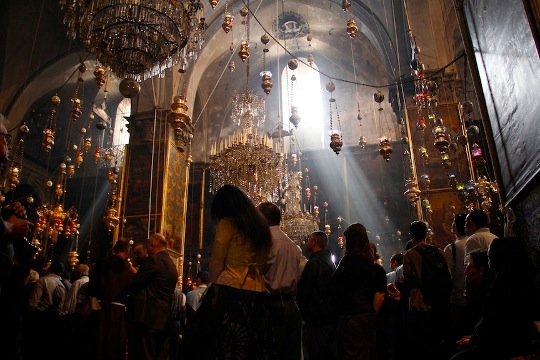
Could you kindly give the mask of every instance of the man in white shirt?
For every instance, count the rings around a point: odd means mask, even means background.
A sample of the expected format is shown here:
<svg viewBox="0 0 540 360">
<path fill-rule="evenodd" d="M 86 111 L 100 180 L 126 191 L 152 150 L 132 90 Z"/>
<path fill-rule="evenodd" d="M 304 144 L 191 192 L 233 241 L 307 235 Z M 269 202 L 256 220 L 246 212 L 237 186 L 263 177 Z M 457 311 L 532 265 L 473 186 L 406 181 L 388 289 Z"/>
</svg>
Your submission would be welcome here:
<svg viewBox="0 0 540 360">
<path fill-rule="evenodd" d="M 265 268 L 266 287 L 268 292 L 270 318 L 274 335 L 275 359 L 301 359 L 301 332 L 302 322 L 300 312 L 295 300 L 297 290 L 299 267 L 301 260 L 301 250 L 280 228 L 281 212 L 277 205 L 270 202 L 264 202 L 257 207 L 268 223 L 272 237 L 272 245 Z"/>
<path fill-rule="evenodd" d="M 63 348 L 61 345 L 62 339 L 62 324 L 60 320 L 60 313 L 62 310 L 66 294 L 66 289 L 61 280 L 60 274 L 64 271 L 64 265 L 60 262 L 56 260 L 52 260 L 46 275 L 39 278 L 30 296 L 29 303 L 29 313 L 25 326 L 27 332 L 24 338 L 32 341 L 31 344 L 23 345 L 24 358 L 39 358 L 48 359 L 61 357 L 61 352 Z"/>
<path fill-rule="evenodd" d="M 63 308 L 63 313 L 68 314 L 75 313 L 77 302 L 77 297 L 79 290 L 83 285 L 89 281 L 89 266 L 85 264 L 79 264 L 75 269 L 78 279 L 73 282 L 71 287 L 67 294 L 65 302 Z"/>
<path fill-rule="evenodd" d="M 493 239 L 497 238 L 496 234 L 491 233 L 488 227 L 488 216 L 481 210 L 475 209 L 468 214 L 465 221 L 465 229 L 466 233 L 470 237 L 466 240 L 465 247 L 465 255 L 467 255 L 471 252 L 478 249 L 482 251 L 487 251 Z"/>
<path fill-rule="evenodd" d="M 401 253 L 396 253 L 391 256 L 390 261 L 391 270 L 387 275 L 387 284 L 394 283 L 397 281 L 402 281 L 403 269 L 403 259 L 404 255 Z"/>
<path fill-rule="evenodd" d="M 209 275 L 207 271 L 199 271 L 196 276 L 196 282 L 197 288 L 188 292 L 186 296 L 186 303 L 193 311 L 197 311 L 200 304 L 201 299 L 207 288 L 207 286 Z"/>
</svg>

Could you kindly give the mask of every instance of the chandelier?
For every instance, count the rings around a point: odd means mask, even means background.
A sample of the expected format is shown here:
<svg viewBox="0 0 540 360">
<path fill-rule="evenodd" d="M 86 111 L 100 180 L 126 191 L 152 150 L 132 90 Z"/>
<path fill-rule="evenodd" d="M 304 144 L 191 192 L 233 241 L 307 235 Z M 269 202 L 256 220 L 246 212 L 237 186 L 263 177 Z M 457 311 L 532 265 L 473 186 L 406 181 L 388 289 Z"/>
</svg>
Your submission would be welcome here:
<svg viewBox="0 0 540 360">
<path fill-rule="evenodd" d="M 234 96 L 232 120 L 240 126 L 241 130 L 227 137 L 212 145 L 210 155 L 211 190 L 214 192 L 226 184 L 238 186 L 257 204 L 267 201 L 274 202 L 279 199 L 279 186 L 283 171 L 283 155 L 274 151 L 272 140 L 268 135 L 257 131 L 257 126 L 264 121 L 264 99 L 252 92 L 246 91 Z"/>
<path fill-rule="evenodd" d="M 64 22 L 68 27 L 68 37 L 75 40 L 77 33 L 89 51 L 94 54 L 99 62 L 108 67 L 119 77 L 126 77 L 133 78 L 139 81 L 163 74 L 164 70 L 171 67 L 178 62 L 182 55 L 181 51 L 187 43 L 190 35 L 190 15 L 183 2 L 168 0 L 59 0 L 61 7 L 66 7 Z M 195 16 L 197 11 L 190 13 Z"/>
<path fill-rule="evenodd" d="M 316 200 L 318 187 L 314 185 L 312 197 L 312 190 L 309 186 L 309 176 L 306 176 L 306 186 L 303 190 L 303 181 L 304 179 L 302 171 L 288 171 L 284 182 L 283 196 L 281 200 L 283 207 L 283 211 L 281 225 L 282 230 L 298 245 L 312 232 L 319 230 L 319 209 L 316 204 Z M 294 167 L 299 162 L 297 154 L 292 154 L 292 163 Z M 305 205 L 313 198 L 313 207 Z"/>
</svg>

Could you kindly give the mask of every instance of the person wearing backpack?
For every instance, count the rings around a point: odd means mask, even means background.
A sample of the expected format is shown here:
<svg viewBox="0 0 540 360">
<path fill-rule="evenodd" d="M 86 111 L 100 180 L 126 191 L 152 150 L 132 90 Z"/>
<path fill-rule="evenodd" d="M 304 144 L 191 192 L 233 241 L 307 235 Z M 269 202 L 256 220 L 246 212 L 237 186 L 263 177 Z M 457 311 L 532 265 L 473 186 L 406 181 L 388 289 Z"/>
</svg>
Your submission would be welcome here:
<svg viewBox="0 0 540 360">
<path fill-rule="evenodd" d="M 409 303 L 409 329 L 411 337 L 413 359 L 436 359 L 435 355 L 449 325 L 448 308 L 452 286 L 450 272 L 443 251 L 437 247 L 426 243 L 427 227 L 426 223 L 421 221 L 413 221 L 410 226 L 410 235 L 413 241 L 414 247 L 405 253 L 403 266 L 404 274 L 404 283 L 410 292 Z"/>
</svg>

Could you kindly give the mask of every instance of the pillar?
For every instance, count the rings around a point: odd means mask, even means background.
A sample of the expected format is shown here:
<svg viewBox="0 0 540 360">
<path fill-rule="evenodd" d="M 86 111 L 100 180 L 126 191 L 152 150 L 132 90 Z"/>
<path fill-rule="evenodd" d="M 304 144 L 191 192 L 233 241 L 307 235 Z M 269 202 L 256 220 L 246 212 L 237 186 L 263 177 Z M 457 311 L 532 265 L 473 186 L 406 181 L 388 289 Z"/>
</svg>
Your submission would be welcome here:
<svg viewBox="0 0 540 360">
<path fill-rule="evenodd" d="M 189 145 L 182 142 L 167 121 L 167 116 L 171 111 L 156 108 L 153 110 L 136 112 L 128 118 L 128 130 L 130 134 L 130 143 L 126 146 L 125 161 L 125 167 L 122 183 L 122 201 L 121 216 L 123 220 L 119 236 L 126 239 L 132 239 L 135 244 L 144 243 L 150 234 L 157 232 L 162 233 L 168 241 L 169 254 L 176 264 L 180 280 L 183 275 L 183 261 L 189 176 L 189 169 L 191 161 Z"/>
</svg>

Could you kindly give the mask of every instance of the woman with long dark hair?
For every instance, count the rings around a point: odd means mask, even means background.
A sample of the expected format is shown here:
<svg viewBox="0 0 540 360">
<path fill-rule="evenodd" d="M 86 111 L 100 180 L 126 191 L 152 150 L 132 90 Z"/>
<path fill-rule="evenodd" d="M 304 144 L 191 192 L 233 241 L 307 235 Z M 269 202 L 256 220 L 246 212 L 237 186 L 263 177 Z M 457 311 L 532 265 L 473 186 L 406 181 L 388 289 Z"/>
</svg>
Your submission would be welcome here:
<svg viewBox="0 0 540 360">
<path fill-rule="evenodd" d="M 216 358 L 239 359 L 263 359 L 271 356 L 271 341 L 269 329 L 268 314 L 265 297 L 266 289 L 263 270 L 271 244 L 271 235 L 267 223 L 253 203 L 241 189 L 231 185 L 224 185 L 215 195 L 211 208 L 212 217 L 218 222 L 210 262 L 209 271 L 211 287 L 216 294 L 212 298 L 215 305 L 217 325 L 216 334 Z"/>
<path fill-rule="evenodd" d="M 336 337 L 338 359 L 363 359 L 374 360 L 376 356 L 376 335 L 377 313 L 381 308 L 386 292 L 386 274 L 383 268 L 375 262 L 375 255 L 370 245 L 365 227 L 361 224 L 357 223 L 350 225 L 344 232 L 346 246 L 345 255 L 341 260 L 336 270 L 330 279 L 328 286 L 328 304 L 337 317 L 337 330 Z"/>
</svg>

